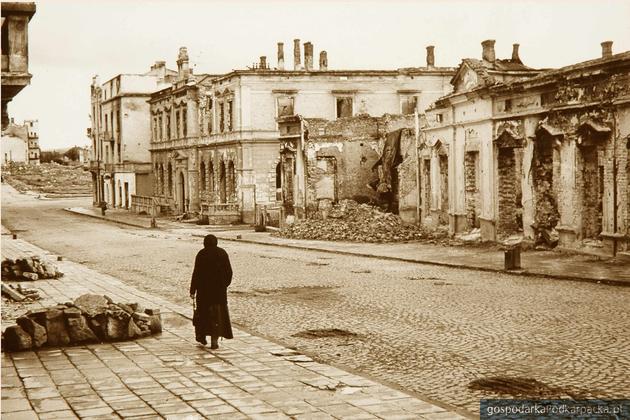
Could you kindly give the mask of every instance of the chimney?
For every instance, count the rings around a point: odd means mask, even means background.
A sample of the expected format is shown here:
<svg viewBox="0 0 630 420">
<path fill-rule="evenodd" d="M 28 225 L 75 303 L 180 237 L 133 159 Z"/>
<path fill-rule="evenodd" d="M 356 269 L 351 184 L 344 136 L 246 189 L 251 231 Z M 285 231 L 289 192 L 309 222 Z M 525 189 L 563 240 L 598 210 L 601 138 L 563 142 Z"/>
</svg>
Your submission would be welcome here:
<svg viewBox="0 0 630 420">
<path fill-rule="evenodd" d="M 313 69 L 313 44 L 310 42 L 306 42 L 304 45 L 304 65 L 306 70 L 308 71 L 312 71 Z"/>
<path fill-rule="evenodd" d="M 180 80 L 187 79 L 190 73 L 189 64 L 189 59 L 186 47 L 180 47 L 178 57 L 177 63 L 178 67 L 178 77 Z"/>
<path fill-rule="evenodd" d="M 300 40 L 298 39 L 294 39 L 294 70 L 301 70 L 301 63 L 300 44 Z"/>
<path fill-rule="evenodd" d="M 613 41 L 605 41 L 601 43 L 602 51 L 602 58 L 608 58 L 612 56 L 613 55 L 612 48 Z"/>
<path fill-rule="evenodd" d="M 320 52 L 319 61 L 319 70 L 322 71 L 327 71 L 328 69 L 328 64 L 327 53 L 326 51 L 322 51 Z"/>
<path fill-rule="evenodd" d="M 435 64 L 434 50 L 434 46 L 431 45 L 426 47 L 426 63 L 428 68 L 434 68 Z"/>
<path fill-rule="evenodd" d="M 277 45 L 278 49 L 277 50 L 277 66 L 278 70 L 284 70 L 284 46 L 283 42 L 278 42 Z"/>
<path fill-rule="evenodd" d="M 259 68 L 262 70 L 268 69 L 267 68 L 266 56 L 261 56 L 260 59 Z"/>
<path fill-rule="evenodd" d="M 482 59 L 485 61 L 492 63 L 494 62 L 496 58 L 495 56 L 495 52 L 494 48 L 495 40 L 486 40 L 482 42 Z"/>
<path fill-rule="evenodd" d="M 514 43 L 513 46 L 511 61 L 522 64 L 522 61 L 520 60 L 519 53 L 519 46 L 521 46 L 517 43 Z"/>
</svg>

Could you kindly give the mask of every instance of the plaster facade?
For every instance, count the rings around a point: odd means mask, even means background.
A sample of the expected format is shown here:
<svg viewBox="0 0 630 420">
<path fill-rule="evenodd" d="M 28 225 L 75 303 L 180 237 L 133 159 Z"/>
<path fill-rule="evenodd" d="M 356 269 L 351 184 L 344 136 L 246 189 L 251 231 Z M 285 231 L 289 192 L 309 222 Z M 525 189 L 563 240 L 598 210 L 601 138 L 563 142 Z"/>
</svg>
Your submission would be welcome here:
<svg viewBox="0 0 630 420">
<path fill-rule="evenodd" d="M 611 255 L 628 250 L 628 114 L 630 53 L 604 54 L 602 58 L 554 70 L 534 71 L 518 77 L 484 78 L 477 72 L 471 76 L 465 59 L 453 80 L 455 93 L 441 99 L 427 111 L 427 126 L 422 129 L 420 156 L 421 172 L 431 179 L 421 183 L 422 219 L 425 224 L 435 226 L 440 223 L 448 223 L 449 231 L 453 234 L 480 227 L 483 240 L 497 240 L 516 234 L 535 240 L 550 231 L 558 231 L 560 246 Z M 447 177 L 439 173 L 440 154 L 447 156 Z M 445 183 L 448 193 L 443 195 Z"/>
<path fill-rule="evenodd" d="M 154 190 L 161 206 L 175 212 L 200 211 L 210 215 L 220 214 L 233 221 L 253 222 L 257 205 L 281 206 L 275 183 L 277 165 L 280 160 L 278 118 L 299 114 L 304 118 L 341 119 L 361 115 L 381 115 L 387 113 L 415 113 L 417 107 L 427 105 L 450 90 L 449 80 L 453 74 L 453 69 L 430 66 L 388 71 L 328 70 L 327 56 L 320 56 L 320 70 L 313 69 L 312 60 L 305 60 L 311 68 L 296 64 L 294 70 L 284 70 L 284 55 L 279 55 L 278 68 L 270 69 L 264 56 L 258 64 L 246 70 L 236 70 L 224 75 L 192 76 L 188 70 L 188 58 L 180 53 L 178 63 L 180 74 L 178 81 L 168 88 L 154 94 L 151 99 L 153 141 L 151 147 L 153 170 L 160 174 L 155 177 Z M 174 127 L 186 109 L 187 132 L 184 136 Z M 178 182 L 168 183 L 168 176 Z"/>
</svg>

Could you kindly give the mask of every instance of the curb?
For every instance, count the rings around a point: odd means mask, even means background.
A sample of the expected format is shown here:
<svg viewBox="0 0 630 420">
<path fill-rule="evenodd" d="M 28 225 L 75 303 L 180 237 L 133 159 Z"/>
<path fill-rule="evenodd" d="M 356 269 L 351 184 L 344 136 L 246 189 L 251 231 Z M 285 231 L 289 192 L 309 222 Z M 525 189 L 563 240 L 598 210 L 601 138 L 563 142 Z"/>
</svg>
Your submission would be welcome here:
<svg viewBox="0 0 630 420">
<path fill-rule="evenodd" d="M 82 216 L 93 218 L 110 222 L 128 226 L 147 229 L 153 229 L 149 226 L 143 225 L 109 218 L 97 215 L 91 214 L 75 211 L 70 208 L 63 208 L 62 210 L 70 213 Z"/>
<path fill-rule="evenodd" d="M 465 270 L 472 270 L 495 273 L 499 273 L 521 277 L 540 277 L 550 279 L 592 283 L 620 287 L 630 287 L 630 281 L 611 279 L 602 279 L 579 277 L 558 274 L 538 273 L 525 270 L 513 271 L 507 271 L 490 267 L 466 265 L 408 258 L 379 255 L 322 248 L 287 244 L 281 244 L 264 242 L 247 239 L 242 239 L 230 238 L 217 235 L 218 238 L 226 241 L 246 243 L 268 246 L 329 253 L 341 255 L 352 256 L 420 264 L 432 265 Z M 151 229 L 156 229 L 149 226 L 111 219 L 97 215 L 84 213 L 75 211 L 69 208 L 64 208 L 63 210 L 71 213 L 138 228 Z M 193 237 L 203 237 L 203 235 L 196 234 L 192 234 Z"/>
<path fill-rule="evenodd" d="M 458 269 L 462 269 L 506 274 L 508 275 L 524 277 L 539 277 L 551 279 L 601 284 L 611 286 L 630 287 L 630 281 L 611 279 L 602 279 L 579 277 L 575 277 L 566 275 L 543 273 L 538 273 L 525 270 L 515 271 L 507 271 L 490 267 L 476 266 L 458 264 L 416 259 L 378 255 L 338 250 L 333 250 L 308 246 L 301 246 L 297 245 L 269 243 L 246 239 L 239 239 L 216 236 L 224 241 L 240 242 L 270 246 L 322 252 L 342 255 L 353 256 L 404 262 L 410 263 L 440 266 Z"/>
</svg>

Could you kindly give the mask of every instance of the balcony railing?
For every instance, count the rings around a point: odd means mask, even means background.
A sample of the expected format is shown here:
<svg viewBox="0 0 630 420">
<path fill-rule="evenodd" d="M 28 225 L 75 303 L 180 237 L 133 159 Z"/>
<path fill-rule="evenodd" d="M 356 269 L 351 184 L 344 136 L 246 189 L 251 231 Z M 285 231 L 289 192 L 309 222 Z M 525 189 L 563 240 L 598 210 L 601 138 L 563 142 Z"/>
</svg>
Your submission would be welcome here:
<svg viewBox="0 0 630 420">
<path fill-rule="evenodd" d="M 144 212 L 150 215 L 155 215 L 156 210 L 159 206 L 159 204 L 155 198 L 149 196 L 131 195 L 131 210 L 137 213 Z"/>
<path fill-rule="evenodd" d="M 240 207 L 238 203 L 201 203 L 201 213 L 204 215 L 210 215 L 220 213 L 239 213 Z"/>
</svg>

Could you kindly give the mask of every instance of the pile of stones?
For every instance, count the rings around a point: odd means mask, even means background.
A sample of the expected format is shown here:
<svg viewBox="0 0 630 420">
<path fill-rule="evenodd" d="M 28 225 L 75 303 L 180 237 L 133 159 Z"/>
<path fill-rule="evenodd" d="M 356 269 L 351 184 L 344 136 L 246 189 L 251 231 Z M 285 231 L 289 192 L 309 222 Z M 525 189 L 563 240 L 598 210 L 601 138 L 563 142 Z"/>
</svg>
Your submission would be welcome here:
<svg viewBox="0 0 630 420">
<path fill-rule="evenodd" d="M 54 264 L 44 261 L 37 256 L 28 256 L 30 257 L 19 258 L 15 260 L 9 259 L 4 259 L 1 264 L 2 278 L 9 280 L 32 280 L 56 278 L 63 276 L 63 275 Z"/>
<path fill-rule="evenodd" d="M 339 241 L 366 242 L 399 242 L 425 239 L 431 236 L 419 226 L 405 223 L 399 216 L 391 213 L 384 212 L 377 207 L 366 204 L 360 204 L 352 200 L 342 200 L 317 218 L 301 220 L 285 227 L 278 232 L 279 236 L 295 239 L 309 239 Z"/>
<path fill-rule="evenodd" d="M 2 337 L 2 345 L 4 350 L 13 351 L 27 350 L 44 346 L 59 346 L 110 341 L 118 341 L 145 337 L 162 331 L 161 317 L 159 309 L 145 309 L 136 303 L 115 303 L 106 296 L 90 294 L 84 294 L 72 302 L 57 305 L 32 312 L 30 311 L 16 320 L 17 324 L 7 327 Z"/>
</svg>

